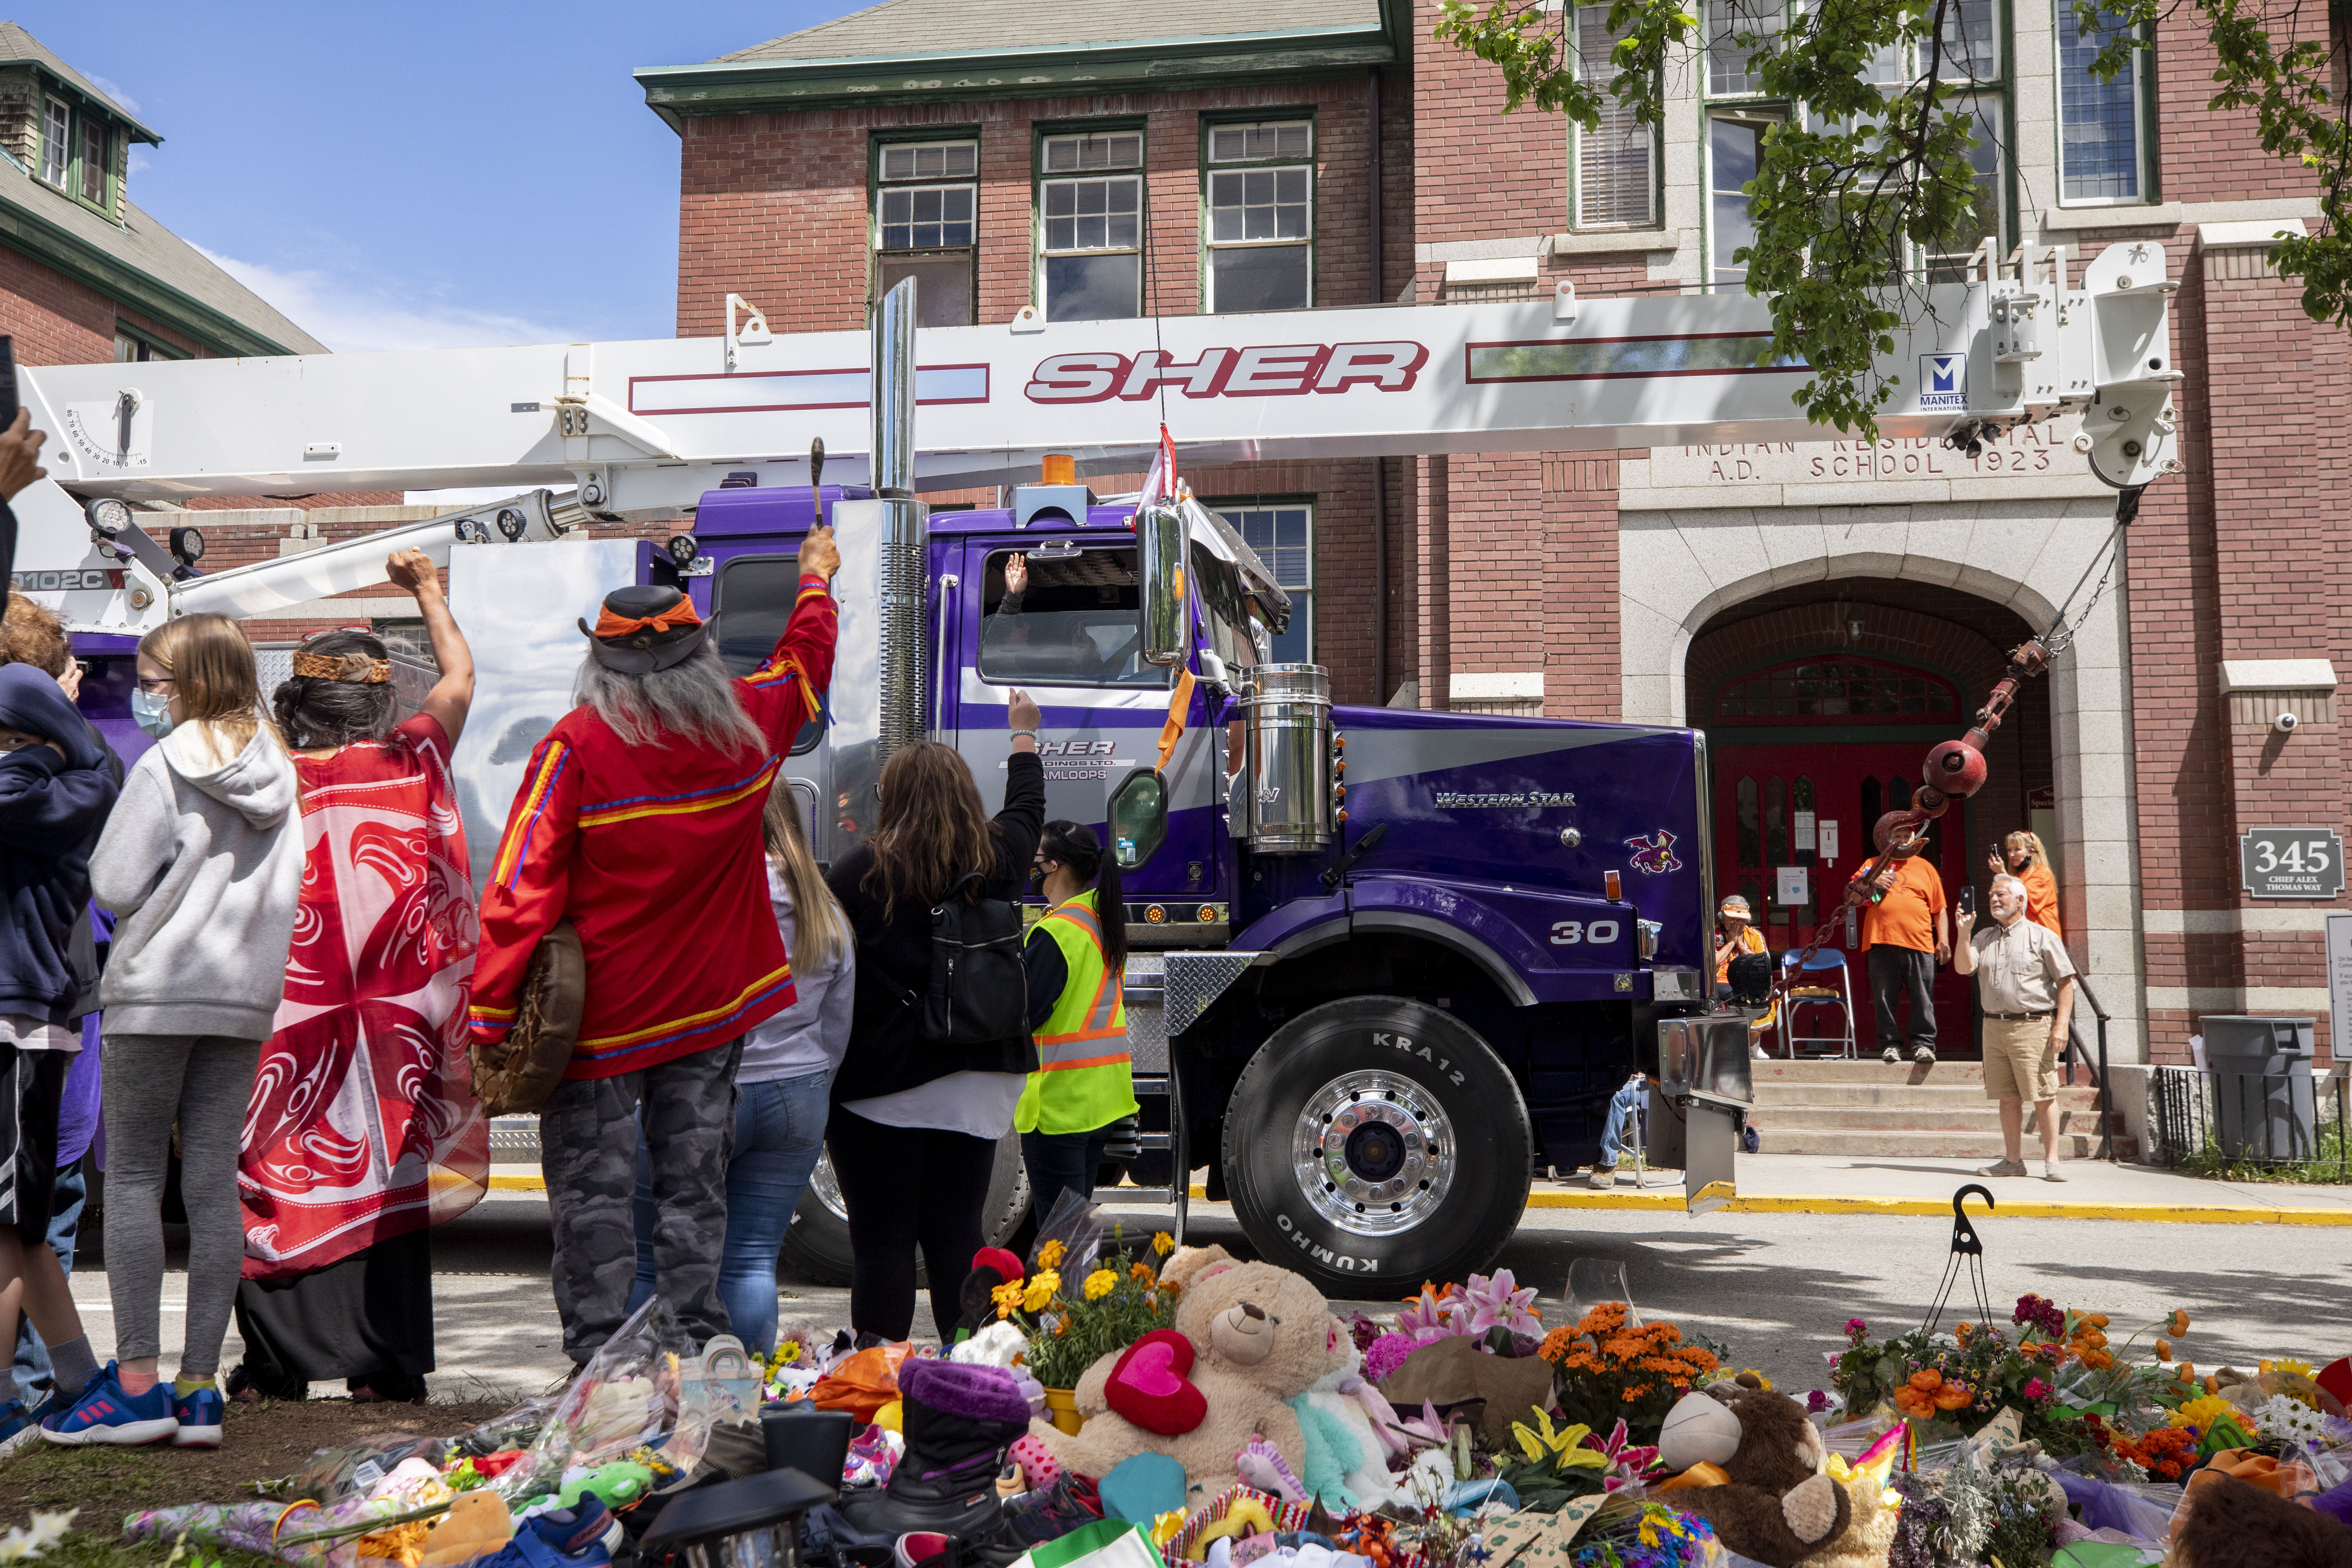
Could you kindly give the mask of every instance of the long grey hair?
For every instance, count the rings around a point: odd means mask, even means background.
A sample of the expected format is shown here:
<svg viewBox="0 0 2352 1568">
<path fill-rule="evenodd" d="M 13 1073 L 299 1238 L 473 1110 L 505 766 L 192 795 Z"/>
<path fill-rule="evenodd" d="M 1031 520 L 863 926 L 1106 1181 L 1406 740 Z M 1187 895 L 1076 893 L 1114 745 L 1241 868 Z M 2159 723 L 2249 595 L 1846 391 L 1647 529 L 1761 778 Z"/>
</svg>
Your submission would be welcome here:
<svg viewBox="0 0 2352 1568">
<path fill-rule="evenodd" d="M 574 704 L 593 707 L 625 745 L 651 743 L 667 734 L 731 755 L 765 750 L 768 742 L 741 705 L 732 680 L 714 647 L 707 641 L 699 650 L 670 668 L 636 676 L 605 668 L 590 655 L 583 659 L 575 683 Z"/>
</svg>

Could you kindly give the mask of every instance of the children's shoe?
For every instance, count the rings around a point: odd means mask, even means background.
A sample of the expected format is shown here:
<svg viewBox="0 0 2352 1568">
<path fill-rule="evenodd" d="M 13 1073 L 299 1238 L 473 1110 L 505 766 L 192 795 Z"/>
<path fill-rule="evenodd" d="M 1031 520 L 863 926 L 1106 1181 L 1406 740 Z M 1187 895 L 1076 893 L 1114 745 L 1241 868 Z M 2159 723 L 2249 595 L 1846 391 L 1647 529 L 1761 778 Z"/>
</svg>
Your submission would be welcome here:
<svg viewBox="0 0 2352 1568">
<path fill-rule="evenodd" d="M 5 1458 L 37 1441 L 40 1428 L 19 1400 L 11 1399 L 0 1403 L 0 1458 Z"/>
<path fill-rule="evenodd" d="M 39 1427 L 46 1441 L 68 1446 L 148 1444 L 172 1436 L 177 1429 L 171 1387 L 160 1381 L 143 1394 L 131 1396 L 121 1386 L 117 1363 L 110 1363 L 70 1408 L 44 1421 Z"/>
<path fill-rule="evenodd" d="M 174 1394 L 172 1404 L 173 1415 L 178 1425 L 172 1439 L 174 1447 L 217 1447 L 221 1442 L 225 1402 L 215 1384 L 209 1382 L 185 1395 Z"/>
</svg>

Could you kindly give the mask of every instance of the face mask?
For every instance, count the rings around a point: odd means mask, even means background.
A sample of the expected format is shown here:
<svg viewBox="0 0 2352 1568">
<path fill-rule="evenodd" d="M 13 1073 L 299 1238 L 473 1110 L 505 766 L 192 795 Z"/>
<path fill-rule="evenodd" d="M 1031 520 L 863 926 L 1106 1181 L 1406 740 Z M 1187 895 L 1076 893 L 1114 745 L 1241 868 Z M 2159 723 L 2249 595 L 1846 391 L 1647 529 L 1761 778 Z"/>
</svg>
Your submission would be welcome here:
<svg viewBox="0 0 2352 1568">
<path fill-rule="evenodd" d="M 1032 863 L 1027 880 L 1027 890 L 1034 892 L 1042 892 L 1045 877 L 1045 872 L 1044 867 Z"/>
<path fill-rule="evenodd" d="M 134 689 L 131 695 L 131 710 L 138 727 L 151 736 L 159 739 L 168 736 L 175 725 L 169 712 L 169 700 L 158 697 L 142 689 Z"/>
</svg>

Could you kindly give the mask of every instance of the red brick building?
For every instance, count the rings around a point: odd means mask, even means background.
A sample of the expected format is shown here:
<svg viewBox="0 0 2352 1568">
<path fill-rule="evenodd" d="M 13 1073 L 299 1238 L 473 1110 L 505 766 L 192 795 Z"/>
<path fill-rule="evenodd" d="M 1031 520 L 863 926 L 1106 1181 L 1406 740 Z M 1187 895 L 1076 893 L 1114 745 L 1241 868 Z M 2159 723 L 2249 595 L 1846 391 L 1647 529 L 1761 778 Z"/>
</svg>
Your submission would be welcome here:
<svg viewBox="0 0 2352 1568">
<path fill-rule="evenodd" d="M 729 292 L 757 301 L 777 331 L 857 326 L 876 289 L 915 275 L 929 322 L 1000 322 L 1030 307 L 1053 319 L 1545 295 L 1563 278 L 1585 295 L 1736 289 L 1756 141 L 1789 107 L 1760 98 L 1729 33 L 1757 27 L 1753 6 L 1708 0 L 1703 44 L 1668 68 L 1664 125 L 1646 131 L 1616 112 L 1591 134 L 1545 114 L 1504 115 L 1496 73 L 1429 37 L 1434 0 L 1063 10 L 1047 41 L 986 2 L 893 1 L 705 63 L 639 71 L 650 105 L 681 137 L 679 333 L 716 334 Z M 2075 266 L 2117 238 L 2160 241 L 2182 289 L 2173 314 L 2189 476 L 2153 488 L 2063 660 L 2020 702 L 1994 752 L 1994 783 L 1937 828 L 1945 879 L 1984 882 L 1987 845 L 2012 827 L 2038 830 L 2057 863 L 2069 943 L 2111 1015 L 2118 1060 L 2184 1061 L 2200 1016 L 2243 1011 L 2315 1016 L 2327 1038 L 2324 920 L 2344 899 L 2256 900 L 2240 884 L 2241 834 L 2260 826 L 2343 836 L 2348 784 L 2333 688 L 2352 632 L 2352 530 L 2346 525 L 2345 335 L 2303 317 L 2296 286 L 2265 268 L 2268 238 L 2317 216 L 2310 183 L 2261 151 L 2249 121 L 2205 111 L 2210 68 L 2191 17 L 2167 20 L 2139 71 L 2098 83 L 2066 0 L 1959 0 L 1947 56 L 1966 61 L 1979 119 L 1979 228 L 2005 256 L 2021 243 L 2063 244 Z M 1312 607 L 1282 652 L 1327 663 L 1341 700 L 1701 726 L 1711 738 L 1722 891 L 1747 890 L 1776 945 L 1792 942 L 1864 852 L 1869 822 L 1906 800 L 1927 746 L 1960 730 L 2014 644 L 2048 627 L 2108 540 L 2114 504 L 2058 428 L 2016 432 L 1972 461 L 1923 441 L 1370 459 L 1195 471 L 1195 488 L 1237 519 Z M 1564 12 L 1582 58 L 1601 58 L 1604 8 Z M 1967 990 L 1948 976 L 1947 1018 L 1966 1040 Z M 1804 868 L 1798 900 L 1782 904 L 1783 868 Z"/>
</svg>

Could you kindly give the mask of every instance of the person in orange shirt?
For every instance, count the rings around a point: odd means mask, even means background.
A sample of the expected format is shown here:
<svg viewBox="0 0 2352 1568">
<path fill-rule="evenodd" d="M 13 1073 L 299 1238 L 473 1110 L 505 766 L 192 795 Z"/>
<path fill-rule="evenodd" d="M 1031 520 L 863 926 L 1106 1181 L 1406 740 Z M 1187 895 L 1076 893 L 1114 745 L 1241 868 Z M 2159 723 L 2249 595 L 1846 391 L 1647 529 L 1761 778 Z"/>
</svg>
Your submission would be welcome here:
<svg viewBox="0 0 2352 1568">
<path fill-rule="evenodd" d="M 1862 932 L 1883 1060 L 1890 1065 L 1901 1063 L 1897 1002 L 1905 994 L 1909 995 L 1912 1060 L 1925 1067 L 1936 1063 L 1937 1023 L 1931 992 L 1937 964 L 1948 961 L 1951 952 L 1949 916 L 1941 879 L 1925 852 L 1888 866 L 1875 875 L 1874 883 L 1883 895 L 1877 903 L 1864 905 Z"/>
<path fill-rule="evenodd" d="M 2026 888 L 2027 907 L 2025 918 L 2063 938 L 2060 914 L 2058 888 L 2049 866 L 2048 852 L 2036 833 L 2020 829 L 2008 834 L 1997 848 L 1989 849 L 1987 866 L 1997 876 L 2004 873 L 2015 876 Z"/>
</svg>

